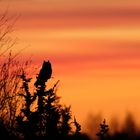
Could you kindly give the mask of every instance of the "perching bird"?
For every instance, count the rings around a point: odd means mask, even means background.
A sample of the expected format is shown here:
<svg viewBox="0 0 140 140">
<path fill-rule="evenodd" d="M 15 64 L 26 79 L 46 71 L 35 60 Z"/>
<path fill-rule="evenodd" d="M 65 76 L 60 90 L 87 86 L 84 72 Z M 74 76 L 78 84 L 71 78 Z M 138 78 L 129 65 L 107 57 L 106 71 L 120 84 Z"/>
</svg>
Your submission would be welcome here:
<svg viewBox="0 0 140 140">
<path fill-rule="evenodd" d="M 47 80 L 51 78 L 52 73 L 52 69 L 51 64 L 48 60 L 47 62 L 45 61 L 44 61 L 41 69 L 36 81 L 34 84 L 37 88 L 39 85 L 46 84 L 44 83 L 48 81 Z"/>
</svg>

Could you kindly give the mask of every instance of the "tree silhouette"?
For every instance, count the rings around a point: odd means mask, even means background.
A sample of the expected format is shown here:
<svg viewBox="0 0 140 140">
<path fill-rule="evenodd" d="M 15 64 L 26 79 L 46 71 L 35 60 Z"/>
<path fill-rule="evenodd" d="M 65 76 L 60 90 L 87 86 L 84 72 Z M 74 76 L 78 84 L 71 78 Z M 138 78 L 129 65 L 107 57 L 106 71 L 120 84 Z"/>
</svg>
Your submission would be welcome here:
<svg viewBox="0 0 140 140">
<path fill-rule="evenodd" d="M 106 123 L 106 120 L 104 119 L 103 123 L 100 124 L 100 131 L 96 134 L 99 138 L 100 137 L 101 140 L 104 140 L 105 138 L 106 133 L 109 131 L 109 127 Z"/>
<path fill-rule="evenodd" d="M 81 128 L 80 124 L 77 122 L 76 118 L 72 119 L 71 107 L 69 106 L 61 105 L 60 102 L 60 97 L 57 96 L 56 91 L 59 81 L 56 82 L 52 88 L 48 89 L 46 88 L 47 86 L 47 82 L 51 77 L 52 73 L 52 69 L 51 64 L 49 61 L 44 61 L 41 69 L 38 76 L 35 78 L 37 78 L 34 85 L 35 85 L 35 92 L 31 94 L 29 88 L 29 83 L 30 83 L 32 79 L 30 78 L 26 78 L 26 74 L 23 72 L 21 76 L 23 83 L 21 93 L 19 93 L 19 96 L 22 96 L 24 99 L 24 106 L 21 110 L 21 112 L 19 116 L 17 116 L 17 132 L 18 130 L 20 136 L 25 139 L 42 139 L 46 138 L 50 140 L 55 139 L 60 139 L 64 140 L 69 139 L 79 138 L 83 138 L 84 136 L 82 137 Z M 74 128 L 75 125 L 75 130 Z"/>
</svg>

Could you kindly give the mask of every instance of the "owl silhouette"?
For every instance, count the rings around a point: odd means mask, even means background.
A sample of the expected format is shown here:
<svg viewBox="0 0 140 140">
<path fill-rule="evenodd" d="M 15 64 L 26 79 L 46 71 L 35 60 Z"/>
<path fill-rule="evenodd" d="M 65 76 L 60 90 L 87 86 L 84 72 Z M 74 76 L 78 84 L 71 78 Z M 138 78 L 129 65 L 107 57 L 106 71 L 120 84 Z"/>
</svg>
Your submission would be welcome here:
<svg viewBox="0 0 140 140">
<path fill-rule="evenodd" d="M 46 84 L 44 83 L 48 81 L 47 80 L 51 78 L 52 72 L 52 67 L 50 62 L 49 61 L 45 62 L 47 61 L 44 61 L 41 69 L 37 77 L 37 79 L 35 83 L 34 84 L 36 87 L 41 86 L 42 84 Z"/>
</svg>

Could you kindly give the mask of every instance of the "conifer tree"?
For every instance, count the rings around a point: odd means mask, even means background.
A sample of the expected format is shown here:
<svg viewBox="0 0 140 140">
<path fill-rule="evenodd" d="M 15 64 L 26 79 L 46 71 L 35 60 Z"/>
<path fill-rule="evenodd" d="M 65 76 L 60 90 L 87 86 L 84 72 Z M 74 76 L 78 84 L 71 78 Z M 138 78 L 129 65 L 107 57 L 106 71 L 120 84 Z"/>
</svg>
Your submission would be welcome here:
<svg viewBox="0 0 140 140">
<path fill-rule="evenodd" d="M 17 118 L 17 129 L 20 135 L 25 139 L 42 139 L 46 138 L 50 140 L 56 139 L 60 139 L 65 140 L 69 138 L 74 135 L 80 134 L 81 127 L 74 116 L 74 121 L 72 118 L 71 108 L 69 105 L 68 107 L 60 104 L 60 98 L 57 96 L 56 91 L 59 81 L 56 82 L 52 88 L 48 89 L 47 86 L 47 82 L 51 77 L 52 73 L 52 69 L 51 64 L 49 61 L 44 61 L 44 62 L 34 85 L 35 85 L 35 90 L 37 90 L 33 93 L 30 92 L 29 87 L 29 83 L 31 82 L 31 78 L 26 78 L 26 74 L 24 72 L 21 76 L 23 83 L 22 89 L 22 93 L 19 93 L 19 96 L 22 96 L 24 99 L 24 106 L 21 110 L 20 114 Z M 72 125 L 73 124 L 74 125 L 76 129 L 74 131 Z"/>
</svg>

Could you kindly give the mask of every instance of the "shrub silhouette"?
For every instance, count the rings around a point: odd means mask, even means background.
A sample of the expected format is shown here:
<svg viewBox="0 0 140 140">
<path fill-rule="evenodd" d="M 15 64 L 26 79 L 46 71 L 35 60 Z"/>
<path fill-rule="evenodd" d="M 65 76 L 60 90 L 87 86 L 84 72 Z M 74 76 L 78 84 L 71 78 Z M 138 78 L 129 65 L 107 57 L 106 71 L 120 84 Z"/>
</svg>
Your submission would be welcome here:
<svg viewBox="0 0 140 140">
<path fill-rule="evenodd" d="M 24 99 L 24 106 L 21 110 L 20 116 L 19 114 L 16 119 L 17 121 L 17 130 L 19 134 L 20 137 L 24 139 L 44 139 L 46 138 L 50 140 L 55 139 L 60 139 L 64 140 L 69 139 L 83 139 L 83 138 L 87 139 L 88 137 L 84 135 L 80 132 L 81 128 L 80 124 L 76 121 L 76 117 L 72 118 L 71 107 L 69 106 L 65 106 L 60 104 L 60 99 L 61 98 L 56 95 L 57 84 L 58 86 L 59 81 L 56 82 L 52 88 L 48 89 L 46 88 L 47 84 L 47 82 L 51 77 L 52 73 L 52 69 L 51 64 L 49 61 L 44 61 L 41 69 L 34 85 L 36 90 L 35 92 L 31 94 L 29 90 L 29 83 L 31 82 L 31 78 L 27 78 L 25 73 L 23 72 L 21 76 L 23 83 L 22 89 L 22 93 L 19 93 L 19 96 L 22 96 Z"/>
</svg>

